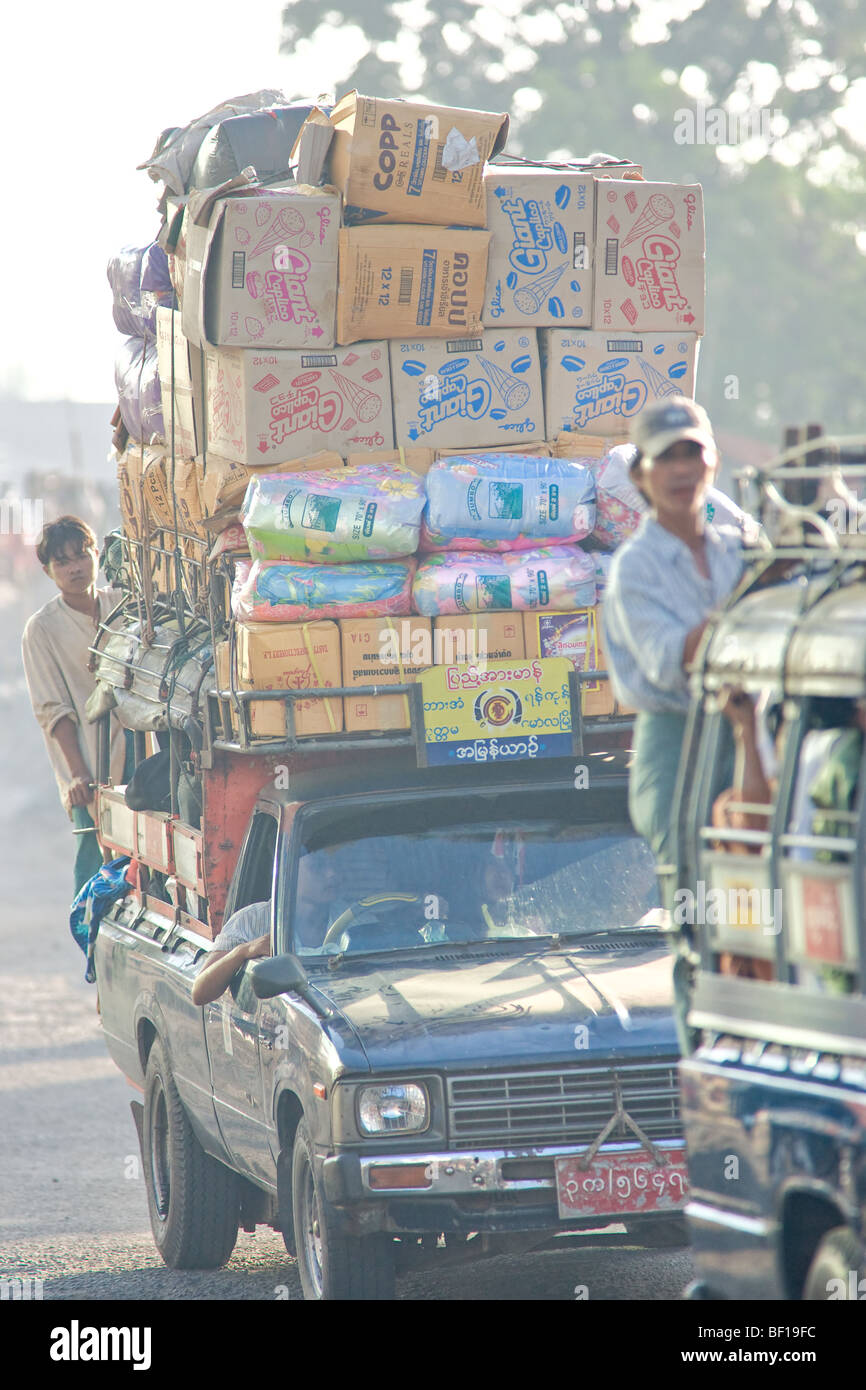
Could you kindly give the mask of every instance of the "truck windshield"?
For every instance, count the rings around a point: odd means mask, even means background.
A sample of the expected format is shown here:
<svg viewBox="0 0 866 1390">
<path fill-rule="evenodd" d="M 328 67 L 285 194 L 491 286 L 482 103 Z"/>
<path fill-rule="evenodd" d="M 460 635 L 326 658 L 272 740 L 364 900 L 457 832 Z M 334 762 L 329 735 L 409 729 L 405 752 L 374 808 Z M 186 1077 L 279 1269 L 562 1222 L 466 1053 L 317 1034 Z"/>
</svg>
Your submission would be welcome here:
<svg viewBox="0 0 866 1390">
<path fill-rule="evenodd" d="M 574 825 L 526 816 L 467 822 L 459 820 L 422 829 L 406 828 L 311 843 L 300 855 L 290 924 L 293 950 L 302 955 L 394 950 L 439 943 L 539 937 L 630 927 L 656 919 L 658 899 L 652 858 L 643 840 L 621 823 Z"/>
</svg>

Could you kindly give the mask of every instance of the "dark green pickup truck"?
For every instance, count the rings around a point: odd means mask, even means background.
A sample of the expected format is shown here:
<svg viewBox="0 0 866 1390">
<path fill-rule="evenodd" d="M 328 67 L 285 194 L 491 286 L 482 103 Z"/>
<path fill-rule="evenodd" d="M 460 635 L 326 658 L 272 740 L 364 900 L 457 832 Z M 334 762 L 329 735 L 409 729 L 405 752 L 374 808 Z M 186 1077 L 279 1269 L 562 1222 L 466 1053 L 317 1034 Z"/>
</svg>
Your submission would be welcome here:
<svg viewBox="0 0 866 1390">
<path fill-rule="evenodd" d="M 622 755 L 590 755 L 579 777 L 572 758 L 421 769 L 404 749 L 356 755 L 350 766 L 291 773 L 280 790 L 268 784 L 254 804 L 225 911 L 269 900 L 273 957 L 245 964 L 221 999 L 202 1008 L 191 1003 L 190 987 L 213 945 L 188 915 L 134 893 L 113 908 L 99 930 L 96 959 L 104 1033 L 113 1059 L 145 1097 L 137 1112 L 155 1241 L 172 1267 L 214 1267 L 229 1259 L 239 1228 L 266 1222 L 283 1233 L 309 1298 L 385 1298 L 393 1294 L 395 1271 L 412 1261 L 461 1258 L 541 1246 L 555 1236 L 617 1224 L 642 1244 L 683 1243 L 684 1176 L 667 944 L 654 921 L 655 885 L 650 854 L 629 828 Z"/>
</svg>

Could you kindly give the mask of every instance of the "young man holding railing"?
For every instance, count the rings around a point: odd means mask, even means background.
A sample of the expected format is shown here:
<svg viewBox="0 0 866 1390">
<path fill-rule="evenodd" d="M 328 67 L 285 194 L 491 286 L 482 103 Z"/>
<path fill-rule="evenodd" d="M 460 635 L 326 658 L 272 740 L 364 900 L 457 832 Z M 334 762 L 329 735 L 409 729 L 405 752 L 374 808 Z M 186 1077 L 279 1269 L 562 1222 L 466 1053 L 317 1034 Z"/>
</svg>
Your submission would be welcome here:
<svg viewBox="0 0 866 1390">
<path fill-rule="evenodd" d="M 96 683 L 90 667 L 90 650 L 99 626 L 121 599 L 120 591 L 96 585 L 99 564 L 96 538 L 90 527 L 77 516 L 66 515 L 45 526 L 36 548 L 38 560 L 59 591 L 27 622 L 22 639 L 23 664 L 34 714 L 42 729 L 64 808 L 78 833 L 74 872 L 75 894 L 102 866 L 103 858 L 91 814 L 94 800 L 98 728 L 87 720 L 85 707 Z M 110 759 L 112 781 L 123 781 L 126 744 L 122 728 L 112 715 Z"/>
</svg>

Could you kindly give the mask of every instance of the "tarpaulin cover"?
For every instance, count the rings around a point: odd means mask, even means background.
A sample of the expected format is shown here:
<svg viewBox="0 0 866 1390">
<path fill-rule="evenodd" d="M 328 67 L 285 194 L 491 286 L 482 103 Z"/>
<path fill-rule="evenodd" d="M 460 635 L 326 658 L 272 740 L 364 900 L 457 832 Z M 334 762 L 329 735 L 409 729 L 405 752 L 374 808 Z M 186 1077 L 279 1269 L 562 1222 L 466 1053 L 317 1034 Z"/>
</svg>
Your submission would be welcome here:
<svg viewBox="0 0 866 1390">
<path fill-rule="evenodd" d="M 259 178 L 264 180 L 280 174 L 288 175 L 291 152 L 301 127 L 315 105 L 312 101 L 301 101 L 288 105 L 274 106 L 262 111 L 231 116 L 221 121 L 207 132 L 199 147 L 188 181 L 188 188 L 204 189 L 213 188 L 233 178 L 248 166 L 254 167 Z"/>
<path fill-rule="evenodd" d="M 427 499 L 421 543 L 423 551 L 444 549 L 510 551 L 532 549 L 547 543 L 562 544 L 579 542 L 591 533 L 595 520 L 595 482 L 589 469 L 576 461 L 501 453 L 449 457 L 434 463 L 426 476 Z"/>
<path fill-rule="evenodd" d="M 400 558 L 414 553 L 418 547 L 420 519 L 424 503 L 423 479 L 409 469 L 387 464 L 365 464 L 349 469 L 338 468 L 287 474 L 257 474 L 249 483 L 240 514 L 253 558 L 339 563 Z"/>
<path fill-rule="evenodd" d="M 426 556 L 419 565 L 413 585 L 413 599 L 417 611 L 425 616 L 491 611 L 548 609 L 569 611 L 595 604 L 596 595 L 596 574 L 594 557 L 575 546 L 550 546 L 518 553 L 462 552 L 454 551 Z"/>
<path fill-rule="evenodd" d="M 161 406 L 161 391 L 158 370 L 156 340 L 131 337 L 124 340 L 115 356 L 115 383 L 118 394 L 121 416 L 131 439 L 135 442 L 147 444 L 164 441 L 164 425 Z"/>
<path fill-rule="evenodd" d="M 315 565 L 275 561 L 237 562 L 232 597 L 232 612 L 236 618 L 248 621 L 298 622 L 319 619 L 358 617 L 405 616 L 411 614 L 411 585 L 416 562 L 410 559 L 388 563 L 373 562 L 335 565 Z"/>
<path fill-rule="evenodd" d="M 137 167 L 146 170 L 155 182 L 163 182 L 172 194 L 181 195 L 188 189 L 192 169 L 201 144 L 210 129 L 228 118 L 287 104 L 284 94 L 279 89 L 265 89 L 229 99 L 184 126 L 160 133 L 153 154 Z"/>
<path fill-rule="evenodd" d="M 145 337 L 154 335 L 156 326 L 156 310 L 158 306 L 174 307 L 175 302 L 166 253 L 155 241 L 145 248 L 125 247 L 108 261 L 107 274 L 113 297 L 113 316 L 116 328 L 126 336 Z"/>
</svg>

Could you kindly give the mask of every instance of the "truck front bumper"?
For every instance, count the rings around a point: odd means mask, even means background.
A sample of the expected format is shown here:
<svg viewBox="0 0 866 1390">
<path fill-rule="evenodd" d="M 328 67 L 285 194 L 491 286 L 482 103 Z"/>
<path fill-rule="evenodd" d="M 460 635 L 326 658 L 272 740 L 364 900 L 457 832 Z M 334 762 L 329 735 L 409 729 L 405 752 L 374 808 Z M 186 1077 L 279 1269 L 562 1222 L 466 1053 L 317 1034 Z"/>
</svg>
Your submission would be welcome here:
<svg viewBox="0 0 866 1390">
<path fill-rule="evenodd" d="M 346 1230 L 364 1234 L 376 1231 L 411 1232 L 499 1233 L 552 1229 L 590 1230 L 625 1221 L 629 1227 L 670 1219 L 677 1211 L 596 1215 L 562 1221 L 558 1209 L 555 1159 L 585 1154 L 586 1144 L 518 1151 L 501 1149 L 366 1156 L 342 1154 L 323 1159 L 322 1178 L 325 1197 Z M 640 1151 L 639 1143 L 604 1145 L 604 1153 Z M 658 1143 L 661 1151 L 682 1147 L 681 1140 Z"/>
</svg>

